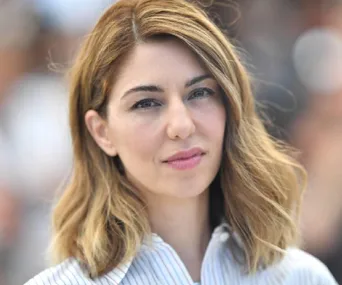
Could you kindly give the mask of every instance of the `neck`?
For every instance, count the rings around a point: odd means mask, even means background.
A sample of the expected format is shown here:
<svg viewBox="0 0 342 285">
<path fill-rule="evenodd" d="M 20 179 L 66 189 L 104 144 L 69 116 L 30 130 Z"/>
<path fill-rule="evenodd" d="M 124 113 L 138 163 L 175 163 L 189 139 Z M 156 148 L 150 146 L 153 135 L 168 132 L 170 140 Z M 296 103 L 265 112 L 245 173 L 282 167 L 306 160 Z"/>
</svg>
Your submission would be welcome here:
<svg viewBox="0 0 342 285">
<path fill-rule="evenodd" d="M 205 191 L 200 195 L 196 197 L 185 199 L 178 199 L 167 197 L 162 197 L 158 196 L 148 197 L 148 210 L 152 231 L 158 235 L 175 250 L 187 268 L 192 278 L 196 281 L 200 280 L 201 265 L 208 244 L 210 239 L 211 232 L 209 220 L 209 191 Z"/>
</svg>

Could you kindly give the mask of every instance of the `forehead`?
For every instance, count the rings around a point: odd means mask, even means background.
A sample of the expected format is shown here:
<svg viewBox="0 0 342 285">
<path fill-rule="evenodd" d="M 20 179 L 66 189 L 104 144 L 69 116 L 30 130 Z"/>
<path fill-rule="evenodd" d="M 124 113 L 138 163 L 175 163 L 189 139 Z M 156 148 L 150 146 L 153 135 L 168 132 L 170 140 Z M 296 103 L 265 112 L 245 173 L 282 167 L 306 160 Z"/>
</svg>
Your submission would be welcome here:
<svg viewBox="0 0 342 285">
<path fill-rule="evenodd" d="M 134 85 L 145 84 L 152 84 L 156 83 L 161 85 L 182 84 L 195 76 L 203 75 L 206 71 L 204 67 L 193 52 L 183 43 L 174 39 L 169 39 L 165 40 L 158 40 L 150 41 L 138 44 L 132 51 L 121 67 L 116 79 L 114 89 L 123 89 Z"/>
</svg>

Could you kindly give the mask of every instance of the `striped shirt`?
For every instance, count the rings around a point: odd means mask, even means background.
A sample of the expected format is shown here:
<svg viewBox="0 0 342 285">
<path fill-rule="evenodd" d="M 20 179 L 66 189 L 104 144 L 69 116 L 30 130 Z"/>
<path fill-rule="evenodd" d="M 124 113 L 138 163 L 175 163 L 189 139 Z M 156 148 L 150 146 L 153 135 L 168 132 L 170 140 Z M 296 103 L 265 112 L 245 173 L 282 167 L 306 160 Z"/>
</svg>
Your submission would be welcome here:
<svg viewBox="0 0 342 285">
<path fill-rule="evenodd" d="M 201 279 L 199 284 L 204 285 L 298 285 L 338 285 L 326 267 L 316 258 L 296 248 L 289 248 L 282 261 L 256 273 L 251 275 L 246 274 L 232 253 L 231 247 L 227 246 L 227 241 L 234 239 L 241 250 L 241 242 L 235 234 L 229 235 L 225 223 L 214 230 L 203 260 L 201 272 Z M 152 244 L 144 242 L 137 254 L 130 262 L 120 265 L 108 273 L 95 279 L 89 279 L 76 259 L 71 258 L 56 266 L 44 271 L 29 281 L 24 285 L 113 285 L 117 284 L 124 285 L 139 285 L 143 284 L 160 285 L 191 285 L 198 284 L 193 281 L 185 266 L 173 248 L 165 242 L 156 234 L 152 234 Z"/>
</svg>

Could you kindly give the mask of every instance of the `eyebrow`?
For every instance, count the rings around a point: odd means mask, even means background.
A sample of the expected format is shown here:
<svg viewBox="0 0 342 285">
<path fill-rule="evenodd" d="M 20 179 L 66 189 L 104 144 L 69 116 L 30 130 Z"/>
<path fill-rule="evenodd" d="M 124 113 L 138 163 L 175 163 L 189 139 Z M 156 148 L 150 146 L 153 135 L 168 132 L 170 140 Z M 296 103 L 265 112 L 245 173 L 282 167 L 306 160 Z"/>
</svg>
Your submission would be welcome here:
<svg viewBox="0 0 342 285">
<path fill-rule="evenodd" d="M 123 95 L 121 99 L 132 93 L 141 92 L 164 92 L 164 89 L 163 91 L 162 87 L 155 85 L 140 85 L 126 91 Z M 204 74 L 193 78 L 185 83 L 185 88 L 187 88 L 197 83 L 209 78 L 213 78 L 212 76 L 208 74 Z"/>
</svg>

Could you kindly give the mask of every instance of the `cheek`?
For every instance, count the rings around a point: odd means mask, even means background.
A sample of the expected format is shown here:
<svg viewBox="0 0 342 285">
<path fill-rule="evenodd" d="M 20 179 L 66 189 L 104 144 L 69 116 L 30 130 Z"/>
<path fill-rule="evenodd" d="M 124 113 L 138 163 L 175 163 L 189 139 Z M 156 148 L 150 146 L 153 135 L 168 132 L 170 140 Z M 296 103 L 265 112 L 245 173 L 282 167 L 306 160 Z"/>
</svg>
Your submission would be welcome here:
<svg viewBox="0 0 342 285">
<path fill-rule="evenodd" d="M 115 136 L 113 140 L 117 148 L 120 157 L 125 160 L 135 161 L 138 160 L 150 161 L 154 156 L 158 147 L 158 135 L 156 131 L 157 129 L 156 123 L 152 121 L 141 120 L 135 118 L 131 119 L 121 123 L 119 128 L 115 130 Z"/>
<path fill-rule="evenodd" d="M 217 144 L 222 143 L 224 135 L 225 128 L 226 122 L 226 113 L 223 104 L 216 102 L 210 102 L 212 103 L 202 105 L 195 109 L 194 113 L 194 117 L 201 129 L 206 135 L 209 139 Z"/>
</svg>

